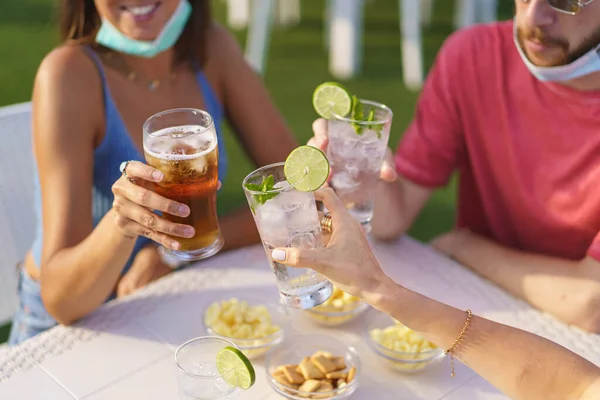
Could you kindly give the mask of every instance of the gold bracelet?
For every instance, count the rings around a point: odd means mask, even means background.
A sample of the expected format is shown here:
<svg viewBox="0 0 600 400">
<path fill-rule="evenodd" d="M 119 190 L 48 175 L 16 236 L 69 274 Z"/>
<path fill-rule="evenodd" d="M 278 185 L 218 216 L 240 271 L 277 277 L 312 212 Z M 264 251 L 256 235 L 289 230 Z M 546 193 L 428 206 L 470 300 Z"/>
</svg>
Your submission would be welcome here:
<svg viewBox="0 0 600 400">
<path fill-rule="evenodd" d="M 462 329 L 458 337 L 452 345 L 452 346 L 445 351 L 444 354 L 450 354 L 451 364 L 451 377 L 455 377 L 454 358 L 454 351 L 458 345 L 462 340 L 465 334 L 471 323 L 472 318 L 472 314 L 471 310 L 467 309 L 466 311 L 467 317 L 465 324 Z"/>
</svg>

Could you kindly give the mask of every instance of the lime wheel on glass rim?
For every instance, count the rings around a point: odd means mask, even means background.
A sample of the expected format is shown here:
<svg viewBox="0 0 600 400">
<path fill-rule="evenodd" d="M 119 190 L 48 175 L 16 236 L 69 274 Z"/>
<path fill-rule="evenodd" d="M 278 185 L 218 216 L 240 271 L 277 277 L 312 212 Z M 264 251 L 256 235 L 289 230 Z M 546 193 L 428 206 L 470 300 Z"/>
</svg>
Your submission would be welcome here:
<svg viewBox="0 0 600 400">
<path fill-rule="evenodd" d="M 232 388 L 239 387 L 240 389 L 247 390 L 254 385 L 256 378 L 255 371 L 250 361 L 241 351 L 234 347 L 230 346 L 225 346 L 217 355 L 217 370 L 225 382 Z"/>
</svg>

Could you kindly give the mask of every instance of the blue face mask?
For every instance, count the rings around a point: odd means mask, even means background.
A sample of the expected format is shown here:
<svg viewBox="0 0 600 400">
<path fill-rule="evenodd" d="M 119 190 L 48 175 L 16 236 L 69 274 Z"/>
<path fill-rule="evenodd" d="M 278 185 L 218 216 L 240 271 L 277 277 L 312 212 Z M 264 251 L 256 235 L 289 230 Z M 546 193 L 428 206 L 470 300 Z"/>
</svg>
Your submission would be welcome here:
<svg viewBox="0 0 600 400">
<path fill-rule="evenodd" d="M 570 63 L 565 65 L 553 67 L 543 67 L 537 66 L 531 62 L 521 47 L 517 37 L 517 30 L 515 22 L 514 35 L 514 41 L 521 57 L 529 70 L 538 80 L 546 82 L 561 82 L 573 80 L 592 73 L 600 71 L 600 44 L 582 56 Z"/>
<path fill-rule="evenodd" d="M 126 36 L 106 20 L 103 18 L 101 27 L 96 36 L 96 42 L 106 47 L 116 51 L 135 56 L 150 58 L 174 46 L 184 29 L 191 14 L 192 8 L 188 0 L 180 0 L 178 7 L 165 25 L 156 39 L 152 41 L 141 41 L 132 39 Z"/>
</svg>

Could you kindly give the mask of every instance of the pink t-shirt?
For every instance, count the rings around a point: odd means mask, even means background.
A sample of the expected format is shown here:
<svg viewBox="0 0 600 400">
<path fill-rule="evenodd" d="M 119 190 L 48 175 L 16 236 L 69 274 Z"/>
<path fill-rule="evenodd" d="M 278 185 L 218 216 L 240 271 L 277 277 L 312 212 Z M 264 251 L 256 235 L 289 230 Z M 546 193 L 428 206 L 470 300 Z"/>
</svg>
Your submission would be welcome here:
<svg viewBox="0 0 600 400">
<path fill-rule="evenodd" d="M 531 252 L 577 260 L 589 255 L 600 260 L 600 91 L 582 92 L 569 89 L 556 83 L 542 83 L 532 76 L 514 46 L 511 21 L 473 27 L 456 33 L 448 39 L 439 53 L 434 67 L 429 74 L 418 104 L 415 117 L 402 140 L 396 153 L 396 165 L 399 172 L 414 183 L 428 187 L 445 186 L 454 171 L 458 170 L 460 178 L 458 197 L 457 227 L 467 227 L 506 246 Z"/>
</svg>

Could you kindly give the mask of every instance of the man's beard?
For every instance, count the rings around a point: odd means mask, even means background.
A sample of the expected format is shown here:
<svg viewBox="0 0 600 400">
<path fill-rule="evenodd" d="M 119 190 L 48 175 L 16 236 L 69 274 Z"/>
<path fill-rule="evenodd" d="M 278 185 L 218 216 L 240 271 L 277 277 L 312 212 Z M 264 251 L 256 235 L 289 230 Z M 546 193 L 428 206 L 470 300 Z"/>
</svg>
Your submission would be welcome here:
<svg viewBox="0 0 600 400">
<path fill-rule="evenodd" d="M 568 41 L 562 38 L 553 38 L 547 35 L 541 28 L 537 27 L 526 31 L 521 27 L 517 27 L 517 37 L 519 44 L 527 55 L 527 48 L 525 45 L 525 40 L 532 40 L 550 48 L 560 50 L 560 54 L 552 57 L 547 57 L 541 64 L 534 62 L 528 54 L 527 56 L 531 62 L 539 66 L 546 67 L 554 67 L 568 64 L 576 60 L 600 44 L 600 29 L 596 30 L 593 34 L 586 38 L 581 45 L 573 51 L 569 53 L 569 46 Z"/>
</svg>

